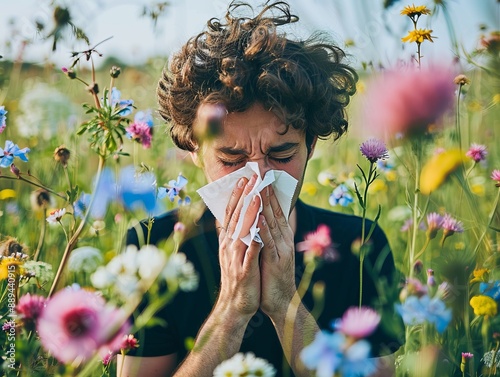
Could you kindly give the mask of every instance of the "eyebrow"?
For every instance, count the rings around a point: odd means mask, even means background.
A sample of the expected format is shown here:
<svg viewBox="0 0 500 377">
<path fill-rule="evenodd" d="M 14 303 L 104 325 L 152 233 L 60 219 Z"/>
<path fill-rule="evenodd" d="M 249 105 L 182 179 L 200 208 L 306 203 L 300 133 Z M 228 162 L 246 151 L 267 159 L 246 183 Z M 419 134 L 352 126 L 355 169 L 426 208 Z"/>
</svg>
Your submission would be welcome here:
<svg viewBox="0 0 500 377">
<path fill-rule="evenodd" d="M 266 154 L 280 152 L 288 151 L 289 150 L 295 148 L 299 146 L 299 143 L 287 142 L 284 143 L 276 146 L 271 147 L 267 150 Z M 217 149 L 219 150 L 217 151 L 230 155 L 248 155 L 247 151 L 243 149 L 234 148 L 230 147 L 222 147 Z"/>
</svg>

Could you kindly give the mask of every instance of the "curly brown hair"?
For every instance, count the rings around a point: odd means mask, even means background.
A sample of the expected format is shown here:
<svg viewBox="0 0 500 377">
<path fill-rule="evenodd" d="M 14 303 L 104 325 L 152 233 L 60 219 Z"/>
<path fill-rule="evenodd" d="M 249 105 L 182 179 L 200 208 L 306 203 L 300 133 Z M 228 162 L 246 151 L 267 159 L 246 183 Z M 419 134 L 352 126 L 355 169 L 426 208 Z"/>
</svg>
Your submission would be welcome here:
<svg viewBox="0 0 500 377">
<path fill-rule="evenodd" d="M 175 144 L 182 149 L 194 152 L 197 147 L 192 128 L 200 103 L 222 103 L 229 112 L 242 112 L 258 102 L 278 116 L 287 127 L 291 126 L 306 133 L 306 145 L 310 146 L 315 137 L 326 138 L 332 135 L 336 139 L 346 132 L 348 126 L 345 109 L 356 89 L 357 75 L 354 69 L 341 62 L 346 55 L 339 47 L 324 41 L 319 33 L 304 41 L 295 41 L 287 38 L 285 34 L 277 34 L 277 26 L 298 22 L 298 17 L 291 13 L 289 5 L 283 1 L 271 3 L 267 2 L 259 14 L 252 18 L 235 15 L 244 7 L 251 9 L 251 5 L 234 1 L 229 5 L 224 22 L 214 18 L 208 21 L 207 30 L 190 39 L 172 59 L 169 70 L 165 67 L 157 89 L 160 114 L 167 122 L 171 122 L 170 134 Z"/>
</svg>

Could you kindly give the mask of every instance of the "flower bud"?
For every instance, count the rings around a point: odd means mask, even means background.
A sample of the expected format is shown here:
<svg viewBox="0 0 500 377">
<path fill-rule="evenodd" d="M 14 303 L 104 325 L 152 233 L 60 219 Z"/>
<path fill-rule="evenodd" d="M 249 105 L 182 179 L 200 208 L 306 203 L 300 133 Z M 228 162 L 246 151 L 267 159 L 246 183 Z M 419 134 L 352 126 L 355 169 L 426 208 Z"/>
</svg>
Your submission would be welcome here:
<svg viewBox="0 0 500 377">
<path fill-rule="evenodd" d="M 460 74 L 454 78 L 454 83 L 458 85 L 463 85 L 470 84 L 470 79 L 468 79 L 468 77 L 463 74 Z"/>
<path fill-rule="evenodd" d="M 60 163 L 65 167 L 66 167 L 71 153 L 64 145 L 60 145 L 62 146 L 57 147 L 54 152 L 54 159 L 55 161 Z"/>
<path fill-rule="evenodd" d="M 75 79 L 77 76 L 73 69 L 69 69 L 65 67 L 63 67 L 62 70 L 70 79 Z"/>
<path fill-rule="evenodd" d="M 46 209 L 49 207 L 51 200 L 49 192 L 46 190 L 41 188 L 36 190 L 31 193 L 30 198 L 31 205 L 33 210 L 37 211 L 39 210 Z"/>
<path fill-rule="evenodd" d="M 20 176 L 20 172 L 19 168 L 16 167 L 15 164 L 12 163 L 10 166 L 10 170 L 18 179 Z"/>
<path fill-rule="evenodd" d="M 99 92 L 98 84 L 94 82 L 88 86 L 87 85 L 87 90 L 92 94 L 93 94 L 97 95 Z"/>
<path fill-rule="evenodd" d="M 110 75 L 112 78 L 116 78 L 120 75 L 121 71 L 121 68 L 116 66 L 112 66 L 110 70 Z"/>
</svg>

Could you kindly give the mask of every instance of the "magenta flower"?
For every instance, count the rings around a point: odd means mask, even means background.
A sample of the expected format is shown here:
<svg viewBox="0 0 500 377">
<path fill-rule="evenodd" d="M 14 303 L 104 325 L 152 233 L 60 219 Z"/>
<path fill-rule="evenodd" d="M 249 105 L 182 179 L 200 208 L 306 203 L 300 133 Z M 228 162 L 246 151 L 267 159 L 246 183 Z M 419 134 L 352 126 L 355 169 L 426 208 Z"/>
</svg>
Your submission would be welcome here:
<svg viewBox="0 0 500 377">
<path fill-rule="evenodd" d="M 381 317 L 376 311 L 368 307 L 352 307 L 347 310 L 342 317 L 334 323 L 334 328 L 347 336 L 357 339 L 361 339 L 366 337 L 373 333 L 380 321 Z"/>
<path fill-rule="evenodd" d="M 360 147 L 360 150 L 363 156 L 367 158 L 371 163 L 375 163 L 379 160 L 381 160 L 389 158 L 388 151 L 383 141 L 373 138 L 371 138 L 362 143 Z"/>
<path fill-rule="evenodd" d="M 151 145 L 152 136 L 151 129 L 148 124 L 141 122 L 135 122 L 131 124 L 126 128 L 128 138 L 136 141 L 142 145 L 146 149 L 150 149 Z"/>
<path fill-rule="evenodd" d="M 324 224 L 320 224 L 316 231 L 311 232 L 306 235 L 304 241 L 300 242 L 296 245 L 296 250 L 300 252 L 305 252 L 305 257 L 313 259 L 314 257 L 318 257 L 323 259 L 327 261 L 334 261 L 337 257 L 337 253 L 333 247 L 331 238 L 330 237 L 330 228 Z"/>
<path fill-rule="evenodd" d="M 427 215 L 427 236 L 431 239 L 435 238 L 439 229 L 441 229 L 443 221 L 443 217 L 437 213 L 433 212 Z"/>
<path fill-rule="evenodd" d="M 497 182 L 497 186 L 500 186 L 500 170 L 496 169 L 492 171 L 491 177 L 492 179 Z"/>
<path fill-rule="evenodd" d="M 34 330 L 36 322 L 40 316 L 45 306 L 46 299 L 42 296 L 34 295 L 27 293 L 20 298 L 18 303 L 16 307 L 16 312 L 22 317 L 23 323 L 29 331 Z"/>
<path fill-rule="evenodd" d="M 461 354 L 463 358 L 469 359 L 473 357 L 473 354 L 469 352 L 462 352 L 462 354 Z"/>
<path fill-rule="evenodd" d="M 445 237 L 451 236 L 455 233 L 462 233 L 464 230 L 462 222 L 458 220 L 453 218 L 451 215 L 447 214 L 443 217 L 442 227 Z"/>
<path fill-rule="evenodd" d="M 485 160 L 487 153 L 486 146 L 484 145 L 476 144 L 474 142 L 466 153 L 466 156 L 472 159 L 477 163 L 481 161 Z"/>
<path fill-rule="evenodd" d="M 139 343 L 137 339 L 131 334 L 127 334 L 129 335 L 124 335 L 121 341 L 120 349 L 126 351 L 139 347 Z"/>
<path fill-rule="evenodd" d="M 85 290 L 64 289 L 55 294 L 52 298 L 48 300 L 46 306 L 38 320 L 38 331 L 43 347 L 63 363 L 83 362 L 97 352 L 103 357 L 110 351 L 119 351 L 123 335 L 127 333 L 130 327 L 124 316 L 123 312 L 107 305 L 102 297 Z"/>
<path fill-rule="evenodd" d="M 430 125 L 436 125 L 442 115 L 450 109 L 454 102 L 455 85 L 453 81 L 454 75 L 450 70 L 443 67 L 434 66 L 430 68 L 398 70 L 388 71 L 373 81 L 368 88 L 366 110 L 364 123 L 370 128 L 370 133 L 374 130 L 382 135 L 394 136 L 400 133 L 407 135 L 420 134 L 427 132 Z"/>
</svg>

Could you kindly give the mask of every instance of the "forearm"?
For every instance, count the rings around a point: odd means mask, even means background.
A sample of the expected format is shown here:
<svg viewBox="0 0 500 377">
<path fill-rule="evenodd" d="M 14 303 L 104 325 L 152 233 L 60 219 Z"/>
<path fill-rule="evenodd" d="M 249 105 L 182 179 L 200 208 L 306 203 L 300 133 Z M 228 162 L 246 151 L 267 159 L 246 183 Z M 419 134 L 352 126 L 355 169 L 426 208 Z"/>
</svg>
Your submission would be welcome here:
<svg viewBox="0 0 500 377">
<path fill-rule="evenodd" d="M 198 333 L 193 350 L 187 356 L 174 374 L 175 377 L 191 376 L 208 377 L 212 377 L 214 369 L 223 361 L 231 357 L 239 351 L 245 330 L 251 317 L 245 317 L 240 315 L 236 315 L 227 308 L 221 305 L 216 306 Z"/>
<path fill-rule="evenodd" d="M 307 370 L 301 361 L 300 356 L 302 349 L 313 341 L 316 333 L 320 330 L 314 318 L 311 314 L 304 306 L 301 301 L 300 297 L 296 294 L 290 303 L 287 310 L 277 315 L 271 317 L 278 336 L 280 340 L 284 353 L 294 373 L 298 377 L 311 377 L 314 375 L 313 371 Z"/>
</svg>

